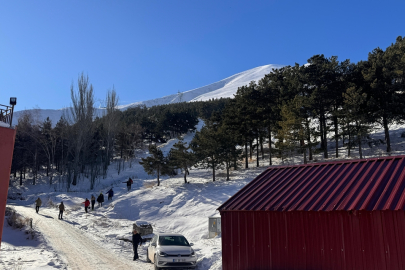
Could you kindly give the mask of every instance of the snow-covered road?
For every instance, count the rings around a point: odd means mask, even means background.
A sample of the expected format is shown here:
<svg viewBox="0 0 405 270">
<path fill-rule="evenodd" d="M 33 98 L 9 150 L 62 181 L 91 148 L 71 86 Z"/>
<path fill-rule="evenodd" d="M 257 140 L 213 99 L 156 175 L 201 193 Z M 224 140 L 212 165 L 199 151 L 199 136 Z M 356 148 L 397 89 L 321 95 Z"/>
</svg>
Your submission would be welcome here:
<svg viewBox="0 0 405 270">
<path fill-rule="evenodd" d="M 125 258 L 105 248 L 82 232 L 67 221 L 58 219 L 55 209 L 52 213 L 49 209 L 41 208 L 39 214 L 36 214 L 34 209 L 22 206 L 14 206 L 15 210 L 19 213 L 28 218 L 32 218 L 36 227 L 44 236 L 67 264 L 69 269 L 153 269 L 152 264 L 148 264 L 144 262 L 136 261 L 132 261 L 131 258 Z"/>
</svg>

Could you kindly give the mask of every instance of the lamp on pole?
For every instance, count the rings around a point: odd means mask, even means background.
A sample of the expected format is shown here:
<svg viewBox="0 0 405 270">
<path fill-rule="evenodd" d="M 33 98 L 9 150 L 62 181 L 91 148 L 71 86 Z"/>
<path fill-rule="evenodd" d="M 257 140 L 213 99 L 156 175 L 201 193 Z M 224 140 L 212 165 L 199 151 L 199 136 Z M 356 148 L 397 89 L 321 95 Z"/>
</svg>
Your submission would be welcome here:
<svg viewBox="0 0 405 270">
<path fill-rule="evenodd" d="M 12 125 L 13 113 L 14 107 L 17 103 L 17 98 L 15 97 L 10 97 L 10 104 L 12 108 L 11 109 L 11 113 L 10 128 Z"/>
</svg>

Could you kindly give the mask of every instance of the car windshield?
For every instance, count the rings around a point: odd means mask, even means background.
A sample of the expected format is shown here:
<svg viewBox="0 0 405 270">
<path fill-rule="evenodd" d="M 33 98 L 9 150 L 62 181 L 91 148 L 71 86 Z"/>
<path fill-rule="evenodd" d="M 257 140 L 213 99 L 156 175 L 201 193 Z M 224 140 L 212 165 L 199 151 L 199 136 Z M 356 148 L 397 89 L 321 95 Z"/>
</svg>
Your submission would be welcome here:
<svg viewBox="0 0 405 270">
<path fill-rule="evenodd" d="M 189 246 L 189 244 L 185 237 L 183 236 L 160 236 L 159 239 L 159 245 L 168 246 Z"/>
</svg>

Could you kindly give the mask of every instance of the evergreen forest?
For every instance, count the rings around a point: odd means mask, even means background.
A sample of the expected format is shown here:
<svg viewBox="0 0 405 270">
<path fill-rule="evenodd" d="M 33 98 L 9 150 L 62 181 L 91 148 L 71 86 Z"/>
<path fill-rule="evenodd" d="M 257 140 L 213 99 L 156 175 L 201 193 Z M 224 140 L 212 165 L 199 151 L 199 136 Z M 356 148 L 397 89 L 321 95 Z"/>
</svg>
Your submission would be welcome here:
<svg viewBox="0 0 405 270">
<path fill-rule="evenodd" d="M 121 111 L 117 109 L 118 96 L 114 88 L 106 94 L 104 115 L 100 117 L 95 117 L 93 88 L 87 76 L 81 73 L 75 85 L 70 86 L 72 105 L 69 112 L 55 124 L 48 119 L 38 124 L 28 112 L 19 118 L 11 173 L 22 185 L 28 172 L 33 176 L 29 179 L 34 185 L 39 173 L 47 174 L 50 186 L 56 177 L 65 183 L 67 190 L 81 179 L 88 179 L 90 188 L 94 188 L 96 179 L 107 178 L 107 171 L 113 160 L 118 172 L 125 166 L 130 166 L 137 156 L 138 151 L 148 149 L 150 155 L 140 161 L 147 173 L 156 176 L 159 185 L 161 176 L 182 173 L 186 184 L 191 167 L 211 169 L 213 182 L 217 170 L 226 170 L 228 181 L 231 170 L 249 166 L 248 160 L 256 159 L 256 167 L 263 159 L 271 167 L 274 158 L 285 159 L 298 155 L 302 156 L 304 163 L 315 162 L 314 155 L 321 153 L 325 159 L 329 158 L 330 148 L 334 149 L 333 159 L 342 156 L 342 145 L 347 153 L 343 154 L 349 157 L 354 150 L 363 159 L 362 146 L 366 143 L 381 143 L 385 145 L 387 155 L 391 154 L 390 125 L 403 123 L 405 119 L 405 39 L 400 36 L 385 50 L 378 48 L 369 53 L 367 60 L 351 63 L 349 59 L 340 61 L 337 56 L 327 57 L 321 54 L 310 57 L 305 65 L 296 65 L 275 69 L 260 80 L 238 88 L 233 99 L 226 98 L 207 101 L 177 103 L 150 107 L 140 106 Z M 159 144 L 176 137 L 180 138 L 166 157 L 160 150 Z M 376 126 L 384 130 L 385 139 L 380 142 L 373 142 L 369 135 Z M 188 132 L 195 132 L 194 139 L 188 144 L 181 140 L 181 135 Z M 196 126 L 200 119 L 204 121 L 204 126 L 196 132 Z"/>
</svg>

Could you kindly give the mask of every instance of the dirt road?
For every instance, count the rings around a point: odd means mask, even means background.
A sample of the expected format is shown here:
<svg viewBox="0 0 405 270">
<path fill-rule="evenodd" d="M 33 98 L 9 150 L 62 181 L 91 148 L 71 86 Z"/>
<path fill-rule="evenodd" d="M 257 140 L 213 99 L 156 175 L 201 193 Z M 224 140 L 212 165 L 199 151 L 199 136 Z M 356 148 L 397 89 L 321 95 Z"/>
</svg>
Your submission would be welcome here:
<svg viewBox="0 0 405 270">
<path fill-rule="evenodd" d="M 152 264 L 148 264 L 143 262 L 129 260 L 132 258 L 125 258 L 111 251 L 106 249 L 94 240 L 88 237 L 80 230 L 76 228 L 67 222 L 58 219 L 57 215 L 54 210 L 52 212 L 45 208 L 40 209 L 40 214 L 36 214 L 34 209 L 22 206 L 14 206 L 15 210 L 26 217 L 33 218 L 37 228 L 44 236 L 67 264 L 69 269 L 153 269 Z"/>
</svg>

